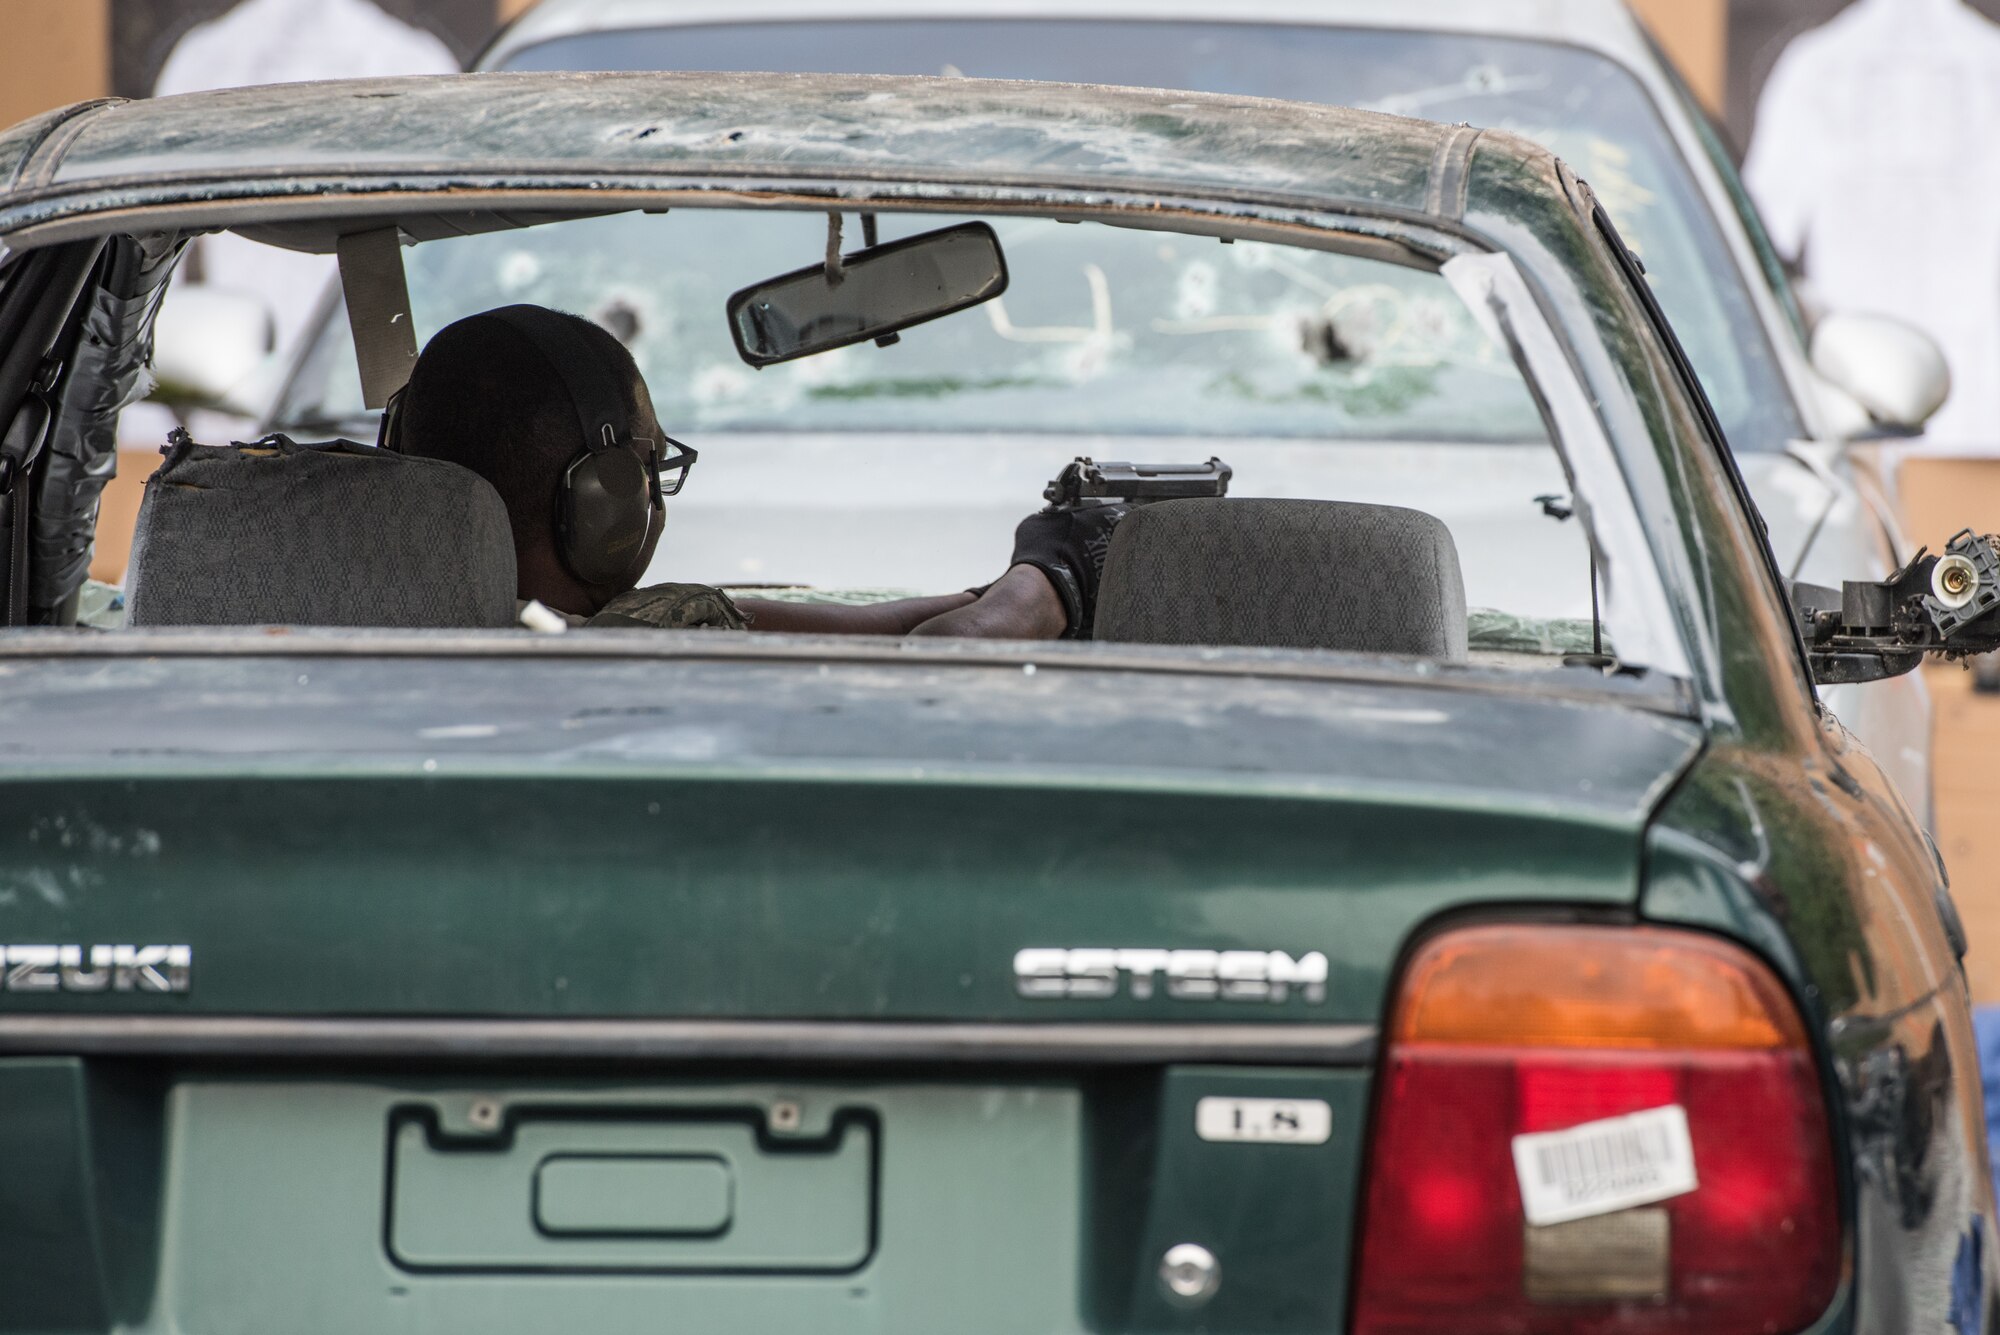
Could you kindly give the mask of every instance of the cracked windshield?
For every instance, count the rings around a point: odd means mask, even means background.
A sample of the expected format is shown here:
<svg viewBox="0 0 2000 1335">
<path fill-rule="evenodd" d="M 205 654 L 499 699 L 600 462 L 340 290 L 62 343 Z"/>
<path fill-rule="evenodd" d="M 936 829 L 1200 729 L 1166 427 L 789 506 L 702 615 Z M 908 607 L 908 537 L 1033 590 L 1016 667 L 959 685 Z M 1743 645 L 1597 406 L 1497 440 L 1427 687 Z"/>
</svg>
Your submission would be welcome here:
<svg viewBox="0 0 2000 1335">
<path fill-rule="evenodd" d="M 828 224 L 821 214 L 682 211 L 666 219 L 636 214 L 424 245 L 407 263 L 420 340 L 463 314 L 521 301 L 575 309 L 620 336 L 635 354 L 663 420 L 687 431 L 983 432 L 1508 442 L 1541 441 L 1545 430 L 1512 362 L 1473 323 L 1461 302 L 1436 275 L 1370 260 L 1281 246 L 1024 219 L 995 221 L 1012 279 L 1005 295 L 883 348 L 863 343 L 761 370 L 744 364 L 720 316 L 729 294 L 788 259 L 802 260 L 822 250 Z M 344 420 L 363 411 L 349 336 L 342 327 L 326 332 L 327 373 L 316 400 L 296 399 L 292 416 Z M 883 242 L 963 220 L 923 215 L 882 221 Z M 699 263 L 662 264 L 662 247 Z"/>
<path fill-rule="evenodd" d="M 419 340 L 470 313 L 522 302 L 584 314 L 628 344 L 644 375 L 665 430 L 701 448 L 703 462 L 674 508 L 653 569 L 734 588 L 811 586 L 814 596 L 870 597 L 913 588 L 910 551 L 924 551 L 925 590 L 978 585 L 1000 559 L 1016 513 L 1074 456 L 1195 463 L 1219 455 L 1234 469 L 1231 495 L 1331 498 L 1419 507 L 1446 520 L 1461 550 L 1473 606 L 1546 619 L 1589 616 L 1588 549 L 1560 499 L 1569 487 L 1522 374 L 1438 273 L 1370 258 L 1257 242 L 1020 218 L 989 217 L 1005 256 L 1009 285 L 1001 297 L 909 330 L 885 347 L 869 341 L 757 370 L 738 355 L 723 310 L 737 289 L 824 255 L 830 221 L 820 213 L 679 209 L 668 215 L 626 214 L 428 243 L 408 251 L 407 270 Z M 327 323 L 290 392 L 285 417 L 304 427 L 365 422 L 351 338 L 338 315 Z M 875 218 L 883 244 L 964 221 L 930 213 Z M 867 223 L 842 220 L 850 247 Z"/>
<path fill-rule="evenodd" d="M 1432 31 L 1419 33 L 1286 24 L 1140 21 L 933 19 L 739 25 L 720 24 L 572 35 L 528 47 L 509 58 L 507 69 L 657 69 L 914 74 L 1131 84 L 1332 103 L 1518 133 L 1551 148 L 1587 180 L 1648 266 L 1650 279 L 1736 451 L 1776 451 L 1802 433 L 1787 390 L 1734 262 L 1675 145 L 1636 78 L 1610 59 L 1554 43 Z"/>
</svg>

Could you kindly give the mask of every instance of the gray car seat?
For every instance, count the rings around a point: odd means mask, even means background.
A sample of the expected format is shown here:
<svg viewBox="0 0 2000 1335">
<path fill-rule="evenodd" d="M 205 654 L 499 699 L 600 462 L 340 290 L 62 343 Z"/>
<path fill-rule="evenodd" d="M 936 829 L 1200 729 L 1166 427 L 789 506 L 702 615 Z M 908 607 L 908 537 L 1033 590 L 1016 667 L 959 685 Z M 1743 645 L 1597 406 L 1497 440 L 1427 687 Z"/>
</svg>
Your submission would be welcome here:
<svg viewBox="0 0 2000 1335">
<path fill-rule="evenodd" d="M 209 447 L 183 441 L 148 481 L 138 516 L 127 580 L 128 626 L 273 624 L 402 627 L 501 627 L 515 625 L 516 566 L 508 516 L 497 491 L 476 473 L 452 463 L 400 455 L 348 443 L 309 447 L 275 436 L 251 446 Z"/>
<path fill-rule="evenodd" d="M 1228 498 L 1167 501 L 1140 507 L 1118 524 L 1109 546 L 1098 599 L 1094 635 L 1099 640 L 1149 643 L 1297 647 L 1408 655 L 1463 662 L 1467 654 L 1467 613 L 1461 568 L 1450 531 L 1435 516 L 1399 507 L 1316 500 Z"/>
</svg>

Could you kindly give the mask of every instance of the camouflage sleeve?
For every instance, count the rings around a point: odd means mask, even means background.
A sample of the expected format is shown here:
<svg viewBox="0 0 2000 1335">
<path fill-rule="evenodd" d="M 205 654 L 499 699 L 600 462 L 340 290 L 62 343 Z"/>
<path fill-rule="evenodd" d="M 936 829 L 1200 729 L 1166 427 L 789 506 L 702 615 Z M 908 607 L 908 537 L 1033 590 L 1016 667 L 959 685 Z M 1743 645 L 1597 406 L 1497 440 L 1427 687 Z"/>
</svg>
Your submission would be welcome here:
<svg viewBox="0 0 2000 1335">
<path fill-rule="evenodd" d="M 629 591 L 614 598 L 584 624 L 586 628 L 623 627 L 645 627 L 669 629 L 708 628 L 745 630 L 747 621 L 730 597 L 716 588 L 693 584 L 668 583 Z"/>
</svg>

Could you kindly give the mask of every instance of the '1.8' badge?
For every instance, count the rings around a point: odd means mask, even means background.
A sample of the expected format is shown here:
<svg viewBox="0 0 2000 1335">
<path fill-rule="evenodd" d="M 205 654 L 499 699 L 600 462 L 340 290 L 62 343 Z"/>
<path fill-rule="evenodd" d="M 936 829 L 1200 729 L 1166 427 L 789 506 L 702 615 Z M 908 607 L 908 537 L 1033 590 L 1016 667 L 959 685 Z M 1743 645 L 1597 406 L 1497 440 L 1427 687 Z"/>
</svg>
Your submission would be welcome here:
<svg viewBox="0 0 2000 1335">
<path fill-rule="evenodd" d="M 1307 1099 L 1238 1098 L 1213 1096 L 1199 1099 L 1196 1106 L 1196 1132 L 1202 1140 L 1214 1142 L 1247 1142 L 1316 1145 L 1326 1143 L 1331 1133 L 1331 1107 L 1326 1101 Z"/>
</svg>

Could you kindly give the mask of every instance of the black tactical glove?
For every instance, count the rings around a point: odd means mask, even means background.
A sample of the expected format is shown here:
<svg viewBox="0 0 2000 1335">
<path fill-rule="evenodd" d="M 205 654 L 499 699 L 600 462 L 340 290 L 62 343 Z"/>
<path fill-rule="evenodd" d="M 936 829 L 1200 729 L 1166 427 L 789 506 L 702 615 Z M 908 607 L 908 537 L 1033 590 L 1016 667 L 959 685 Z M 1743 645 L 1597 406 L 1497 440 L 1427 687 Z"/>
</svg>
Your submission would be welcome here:
<svg viewBox="0 0 2000 1335">
<path fill-rule="evenodd" d="M 1048 508 L 1029 516 L 1017 528 L 1011 565 L 1031 565 L 1042 571 L 1057 591 L 1069 618 L 1064 638 L 1087 639 L 1091 637 L 1101 576 L 1115 525 L 1134 508 L 1127 503 L 1086 504 L 1076 508 Z"/>
</svg>

